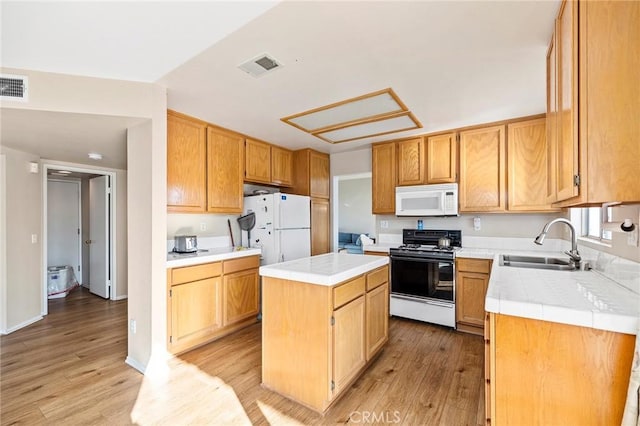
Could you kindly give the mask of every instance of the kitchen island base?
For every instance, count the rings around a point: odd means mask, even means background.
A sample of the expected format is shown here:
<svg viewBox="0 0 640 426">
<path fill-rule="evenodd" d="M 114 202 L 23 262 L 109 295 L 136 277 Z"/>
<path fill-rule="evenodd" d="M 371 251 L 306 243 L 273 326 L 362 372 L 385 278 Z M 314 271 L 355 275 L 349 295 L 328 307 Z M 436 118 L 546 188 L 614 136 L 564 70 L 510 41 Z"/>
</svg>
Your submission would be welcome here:
<svg viewBox="0 0 640 426">
<path fill-rule="evenodd" d="M 381 267 L 334 285 L 315 284 L 278 278 L 263 276 L 262 361 L 262 382 L 263 386 L 320 413 L 324 413 L 364 371 L 377 356 L 388 339 L 388 303 L 389 299 L 388 266 Z"/>
</svg>

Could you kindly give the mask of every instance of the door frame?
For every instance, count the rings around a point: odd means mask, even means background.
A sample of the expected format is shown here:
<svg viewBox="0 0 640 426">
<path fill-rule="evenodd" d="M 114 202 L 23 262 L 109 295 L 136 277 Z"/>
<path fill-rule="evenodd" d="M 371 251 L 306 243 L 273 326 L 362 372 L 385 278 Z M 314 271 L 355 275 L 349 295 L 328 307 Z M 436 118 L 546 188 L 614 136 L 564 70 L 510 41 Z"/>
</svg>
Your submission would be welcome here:
<svg viewBox="0 0 640 426">
<path fill-rule="evenodd" d="M 6 268 L 6 158 L 5 154 L 0 154 L 0 334 L 6 334 L 7 308 Z"/>
<path fill-rule="evenodd" d="M 66 170 L 71 172 L 86 173 L 106 176 L 110 177 L 111 191 L 109 214 L 109 241 L 110 247 L 109 252 L 110 260 L 109 271 L 111 279 L 111 287 L 110 300 L 116 300 L 117 288 L 117 264 L 115 239 L 116 231 L 116 204 L 117 200 L 116 191 L 116 173 L 97 168 L 91 168 L 91 166 L 74 166 L 50 163 L 43 162 L 42 167 L 42 263 L 42 286 L 41 311 L 42 315 L 48 315 L 48 309 L 47 284 L 48 279 L 47 266 L 48 252 L 47 254 L 48 234 L 47 224 L 48 214 L 47 210 L 48 198 L 47 184 L 48 178 L 47 176 L 50 169 L 61 170 Z"/>
<path fill-rule="evenodd" d="M 77 186 L 78 194 L 78 227 L 79 231 L 78 246 L 78 256 L 79 254 L 78 264 L 80 268 L 78 272 L 80 276 L 79 279 L 76 277 L 78 283 L 82 285 L 82 272 L 84 268 L 82 252 L 82 235 L 83 230 L 82 225 L 82 186 L 81 180 L 76 178 L 64 179 L 52 178 L 47 180 L 47 182 L 58 182 L 74 184 Z M 44 231 L 47 232 L 46 238 L 44 241 L 48 243 L 48 228 Z M 48 260 L 44 263 L 48 264 Z M 48 192 L 48 186 L 47 189 Z"/>
</svg>

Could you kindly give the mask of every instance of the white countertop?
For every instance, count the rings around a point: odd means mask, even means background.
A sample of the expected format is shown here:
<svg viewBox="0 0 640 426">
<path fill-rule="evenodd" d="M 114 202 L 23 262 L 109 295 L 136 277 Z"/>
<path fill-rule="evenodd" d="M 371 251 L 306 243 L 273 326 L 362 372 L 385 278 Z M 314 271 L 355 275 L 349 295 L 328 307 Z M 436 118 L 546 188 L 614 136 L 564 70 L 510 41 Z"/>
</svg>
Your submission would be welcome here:
<svg viewBox="0 0 640 426">
<path fill-rule="evenodd" d="M 260 275 L 263 276 L 320 285 L 331 286 L 350 279 L 354 277 L 390 263 L 388 257 L 369 255 L 328 253 L 321 255 L 260 267 Z"/>
<path fill-rule="evenodd" d="M 169 252 L 167 256 L 167 262 L 166 267 L 171 268 L 196 265 L 199 264 L 219 261 L 248 256 L 261 255 L 261 249 L 251 248 L 252 249 L 235 247 L 217 247 L 215 248 L 210 248 L 205 251 L 200 251 L 194 254 L 180 254 Z"/>
<path fill-rule="evenodd" d="M 500 266 L 499 261 L 499 254 L 516 254 L 541 256 L 568 257 L 560 252 L 536 252 L 490 249 L 464 248 L 456 253 L 456 257 L 494 259 L 484 309 L 489 312 L 587 327 L 636 335 L 639 326 L 640 310 L 640 295 L 596 271 L 559 271 Z"/>
</svg>

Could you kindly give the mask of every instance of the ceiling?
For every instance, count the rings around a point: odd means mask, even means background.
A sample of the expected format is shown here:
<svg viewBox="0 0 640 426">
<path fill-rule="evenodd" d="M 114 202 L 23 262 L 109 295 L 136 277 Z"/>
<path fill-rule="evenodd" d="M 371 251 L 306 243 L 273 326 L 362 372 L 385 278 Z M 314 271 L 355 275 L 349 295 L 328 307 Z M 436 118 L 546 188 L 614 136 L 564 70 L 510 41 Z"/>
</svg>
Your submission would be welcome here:
<svg viewBox="0 0 640 426">
<path fill-rule="evenodd" d="M 350 151 L 377 141 L 543 112 L 545 108 L 545 55 L 560 0 L 543 1 L 469 1 L 373 1 L 336 2 L 320 1 L 240 2 L 2 2 L 2 66 L 98 77 L 154 82 L 167 86 L 169 108 L 289 148 L 311 147 L 326 152 Z M 389 87 L 393 89 L 425 128 L 340 144 L 331 145 L 281 122 L 280 118 Z M 58 142 L 74 140 L 73 147 L 87 157 L 86 133 L 75 116 L 57 117 L 55 124 L 62 131 L 53 132 L 32 118 L 30 127 L 41 127 L 51 142 L 57 133 L 64 135 Z M 268 53 L 283 64 L 282 68 L 258 78 L 251 77 L 236 66 L 263 53 Z M 4 128 L 8 123 L 19 136 L 23 130 L 6 120 L 24 120 L 19 113 L 2 111 L 2 143 L 6 145 Z M 36 130 L 24 138 L 30 148 L 40 146 Z M 114 117 L 105 117 L 105 125 L 125 129 Z M 14 138 L 12 144 L 22 144 L 21 138 Z M 121 144 L 113 132 L 115 145 Z"/>
</svg>

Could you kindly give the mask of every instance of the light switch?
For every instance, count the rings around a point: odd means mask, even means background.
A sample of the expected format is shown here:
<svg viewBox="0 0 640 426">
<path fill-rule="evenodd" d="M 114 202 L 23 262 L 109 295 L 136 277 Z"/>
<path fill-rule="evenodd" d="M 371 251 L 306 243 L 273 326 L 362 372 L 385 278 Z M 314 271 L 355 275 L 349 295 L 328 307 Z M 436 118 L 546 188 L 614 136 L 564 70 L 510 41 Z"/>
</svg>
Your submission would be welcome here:
<svg viewBox="0 0 640 426">
<path fill-rule="evenodd" d="M 31 234 L 31 243 L 33 244 L 37 244 L 38 240 L 38 238 L 37 234 Z"/>
</svg>

